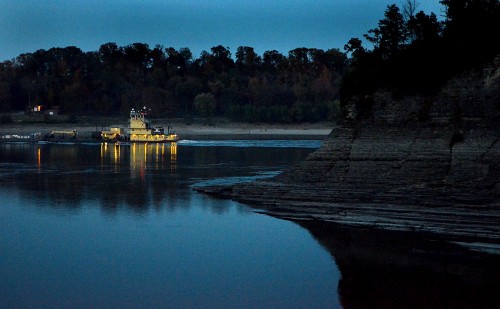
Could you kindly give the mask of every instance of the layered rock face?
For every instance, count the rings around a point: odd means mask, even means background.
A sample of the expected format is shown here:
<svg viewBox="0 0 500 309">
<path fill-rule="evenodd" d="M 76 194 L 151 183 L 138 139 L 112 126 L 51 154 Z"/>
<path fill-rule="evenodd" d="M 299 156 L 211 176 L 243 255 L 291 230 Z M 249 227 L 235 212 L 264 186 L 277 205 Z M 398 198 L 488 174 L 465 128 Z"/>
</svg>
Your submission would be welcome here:
<svg viewBox="0 0 500 309">
<path fill-rule="evenodd" d="M 319 188 L 332 188 L 324 193 L 328 195 L 335 194 L 337 201 L 358 201 L 389 202 L 402 193 L 413 195 L 404 197 L 405 203 L 430 204 L 434 205 L 459 204 L 483 205 L 493 203 L 500 193 L 496 185 L 500 183 L 500 140 L 499 131 L 491 129 L 471 130 L 464 133 L 465 140 L 452 146 L 449 144 L 454 134 L 454 129 L 411 128 L 397 129 L 380 126 L 357 128 L 343 126 L 334 128 L 322 148 L 312 154 L 302 164 L 272 180 L 289 184 L 312 185 Z M 342 189 L 359 190 L 359 194 L 352 196 L 351 192 L 342 193 Z M 435 197 L 435 191 L 444 193 Z M 445 192 L 454 196 L 447 198 Z"/>
<path fill-rule="evenodd" d="M 500 128 L 499 124 L 500 86 L 497 66 L 469 82 L 463 77 L 453 81 L 440 94 L 432 99 L 413 97 L 395 102 L 382 93 L 374 96 L 373 116 L 370 120 L 352 122 L 335 127 L 322 147 L 297 166 L 272 179 L 237 185 L 231 188 L 203 188 L 204 192 L 223 195 L 258 206 L 267 212 L 285 218 L 304 220 L 313 219 L 358 226 L 367 226 L 390 230 L 430 233 L 479 247 L 484 250 L 500 254 Z M 422 111 L 426 113 L 425 121 L 421 120 Z M 481 106 L 473 105 L 479 101 Z"/>
<path fill-rule="evenodd" d="M 450 141 L 454 130 L 434 130 L 430 128 L 407 128 L 398 130 L 378 127 L 361 128 L 343 127 L 334 128 L 329 138 L 320 149 L 313 153 L 302 163 L 290 170 L 272 179 L 234 186 L 228 193 L 232 198 L 256 205 L 275 215 L 292 219 L 317 219 L 351 225 L 368 226 L 392 230 L 425 232 L 500 244 L 500 187 L 500 143 L 498 130 L 472 130 L 465 133 L 467 139 L 450 147 Z"/>
</svg>

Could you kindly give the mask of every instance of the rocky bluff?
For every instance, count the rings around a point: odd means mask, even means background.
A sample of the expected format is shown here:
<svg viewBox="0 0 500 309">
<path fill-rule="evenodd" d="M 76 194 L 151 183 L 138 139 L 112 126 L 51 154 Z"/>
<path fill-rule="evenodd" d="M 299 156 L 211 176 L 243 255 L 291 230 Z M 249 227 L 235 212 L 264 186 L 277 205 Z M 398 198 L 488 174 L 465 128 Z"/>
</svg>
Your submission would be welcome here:
<svg viewBox="0 0 500 309">
<path fill-rule="evenodd" d="M 239 184 L 230 188 L 212 187 L 198 188 L 202 192 L 227 197 L 253 205 L 265 212 L 283 218 L 298 220 L 319 220 L 354 226 L 372 227 L 387 230 L 427 233 L 460 243 L 469 248 L 500 254 L 500 95 L 500 56 L 485 70 L 466 73 L 452 80 L 434 97 L 411 97 L 394 99 L 390 93 L 380 92 L 367 98 L 371 101 L 371 113 L 369 119 L 348 121 L 335 127 L 322 147 L 307 157 L 305 161 L 276 177 L 247 184 Z M 348 107 L 351 118 L 357 119 L 356 101 Z"/>
</svg>

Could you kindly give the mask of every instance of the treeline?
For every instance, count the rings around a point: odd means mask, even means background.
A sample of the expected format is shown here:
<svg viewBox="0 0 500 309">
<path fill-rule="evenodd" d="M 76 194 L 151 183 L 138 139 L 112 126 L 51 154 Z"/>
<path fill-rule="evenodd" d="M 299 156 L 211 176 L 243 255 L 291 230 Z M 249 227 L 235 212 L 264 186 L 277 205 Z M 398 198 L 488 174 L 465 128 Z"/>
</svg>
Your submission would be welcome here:
<svg viewBox="0 0 500 309">
<path fill-rule="evenodd" d="M 363 47 L 360 38 L 353 38 L 345 46 L 345 50 L 351 54 L 350 64 L 343 79 L 341 93 L 343 105 L 355 101 L 361 114 L 370 112 L 371 104 L 370 94 L 382 89 L 391 91 L 394 96 L 419 95 L 433 97 L 447 80 L 458 73 L 480 67 L 500 54 L 500 2 L 496 0 L 442 0 L 444 20 L 440 20 L 434 13 L 428 14 L 417 10 L 419 4 L 414 0 L 406 0 L 401 8 L 394 4 L 387 7 L 383 18 L 379 21 L 378 26 L 364 35 L 365 39 L 373 44 L 373 49 L 368 50 Z"/>
<path fill-rule="evenodd" d="M 224 116 L 237 121 L 289 122 L 318 121 L 333 117 L 338 109 L 339 87 L 347 62 L 347 55 L 337 49 L 326 50 L 306 48 L 293 49 L 285 56 L 274 50 L 265 52 L 262 56 L 257 54 L 252 47 L 242 46 L 237 49 L 234 59 L 229 49 L 220 45 L 211 48 L 211 52 L 204 51 L 195 59 L 188 48 L 175 49 L 158 46 L 151 48 L 146 44 L 136 43 L 121 47 L 114 43 L 101 45 L 98 51 L 82 52 L 78 47 L 53 48 L 20 55 L 12 61 L 6 61 L 0 64 L 0 111 L 24 110 L 30 105 L 42 104 L 50 107 L 59 106 L 64 113 L 71 115 L 126 115 L 131 108 L 147 107 L 152 117 Z"/>
<path fill-rule="evenodd" d="M 372 49 L 365 48 L 359 38 L 353 38 L 345 45 L 344 50 L 332 49 L 297 48 L 284 55 L 274 49 L 258 55 L 251 46 L 239 46 L 233 56 L 229 48 L 218 45 L 194 58 L 189 48 L 173 49 L 139 43 L 123 46 L 112 43 L 103 44 L 98 51 L 83 52 L 77 47 L 53 48 L 20 55 L 13 60 L 0 63 L 0 112 L 25 110 L 30 106 L 42 104 L 51 107 L 59 106 L 61 111 L 69 115 L 126 115 L 131 108 L 147 107 L 153 117 L 223 116 L 236 121 L 257 122 L 310 122 L 335 119 L 341 115 L 343 106 L 355 100 L 360 111 L 369 112 L 371 107 L 370 94 L 381 89 L 388 89 L 396 96 L 415 95 L 433 96 L 452 75 L 484 64 L 500 53 L 500 5 L 498 0 L 442 0 L 444 19 L 417 10 L 419 4 L 414 0 L 406 0 L 401 7 L 389 5 L 377 27 L 368 31 L 364 38 L 372 44 Z"/>
</svg>

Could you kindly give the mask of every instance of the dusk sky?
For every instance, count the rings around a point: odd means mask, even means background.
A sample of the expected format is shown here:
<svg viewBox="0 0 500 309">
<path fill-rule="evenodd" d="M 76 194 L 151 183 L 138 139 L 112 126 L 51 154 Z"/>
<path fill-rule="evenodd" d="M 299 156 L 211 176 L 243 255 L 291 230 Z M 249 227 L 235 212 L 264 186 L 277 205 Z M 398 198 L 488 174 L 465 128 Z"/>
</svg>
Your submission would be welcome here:
<svg viewBox="0 0 500 309">
<path fill-rule="evenodd" d="M 260 55 L 265 51 L 274 49 L 286 55 L 288 51 L 298 47 L 319 48 L 323 49 L 340 48 L 352 37 L 362 37 L 368 30 L 377 26 L 378 20 L 382 18 L 388 4 L 405 2 L 401 0 L 317 0 L 313 1 L 295 0 L 255 0 L 251 1 L 211 0 L 42 0 L 0 0 L 0 61 L 9 60 L 23 53 L 54 47 L 76 46 L 85 51 L 95 51 L 104 43 L 115 42 L 121 47 L 135 42 L 148 43 L 152 49 L 156 44 L 173 48 L 189 47 L 196 59 L 202 50 L 210 51 L 210 48 L 219 44 L 230 48 L 233 57 L 238 46 L 252 46 Z M 437 0 L 420 0 L 417 9 L 442 15 L 442 7 Z"/>
</svg>

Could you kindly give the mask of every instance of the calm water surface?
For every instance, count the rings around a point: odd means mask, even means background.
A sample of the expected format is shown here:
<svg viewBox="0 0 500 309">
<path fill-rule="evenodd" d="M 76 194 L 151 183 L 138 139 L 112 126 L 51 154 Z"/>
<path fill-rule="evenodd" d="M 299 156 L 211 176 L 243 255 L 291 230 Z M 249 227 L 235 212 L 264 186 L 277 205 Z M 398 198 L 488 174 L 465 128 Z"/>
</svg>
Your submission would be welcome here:
<svg viewBox="0 0 500 309">
<path fill-rule="evenodd" d="M 234 307 L 340 307 L 337 288 L 340 275 L 332 256 L 308 231 L 293 223 L 254 213 L 251 209 L 236 202 L 211 198 L 192 191 L 192 185 L 214 182 L 232 182 L 272 176 L 301 160 L 321 144 L 317 141 L 247 141 L 200 142 L 184 141 L 177 144 L 135 144 L 118 146 L 101 144 L 74 145 L 68 144 L 0 144 L 0 307 L 10 308 L 23 307 L 49 308 L 62 307 L 99 307 L 106 308 L 145 307 Z"/>
<path fill-rule="evenodd" d="M 418 235 L 343 227 L 330 223 L 309 221 L 294 223 L 254 213 L 250 208 L 232 201 L 211 198 L 191 190 L 195 185 L 239 182 L 272 176 L 302 160 L 321 144 L 316 141 L 183 141 L 176 144 L 136 144 L 116 146 L 103 144 L 0 144 L 0 308 L 317 308 L 500 308 L 499 278 L 500 264 L 498 257 L 468 252 L 454 245 Z"/>
</svg>

